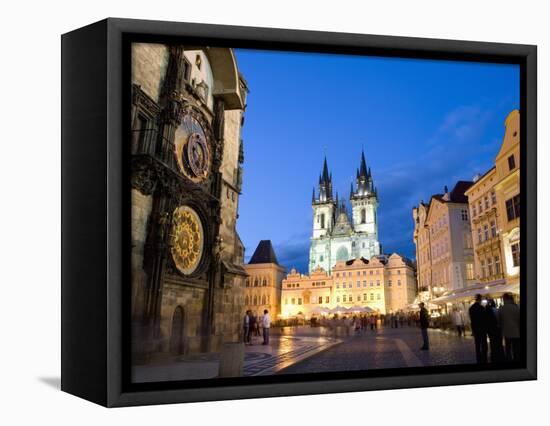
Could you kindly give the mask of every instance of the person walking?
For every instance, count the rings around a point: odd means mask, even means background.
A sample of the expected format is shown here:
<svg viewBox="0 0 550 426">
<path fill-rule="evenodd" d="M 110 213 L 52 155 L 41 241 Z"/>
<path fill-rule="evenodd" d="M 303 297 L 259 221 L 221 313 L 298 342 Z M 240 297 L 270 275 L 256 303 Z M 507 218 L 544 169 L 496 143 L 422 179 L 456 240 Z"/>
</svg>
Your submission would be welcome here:
<svg viewBox="0 0 550 426">
<path fill-rule="evenodd" d="M 463 312 L 459 309 L 455 307 L 453 314 L 453 321 L 454 321 L 458 336 L 459 337 L 465 336 L 465 323 L 464 316 Z"/>
<path fill-rule="evenodd" d="M 419 305 L 420 310 L 419 315 L 419 322 L 422 336 L 423 340 L 423 346 L 419 349 L 424 350 L 429 350 L 429 339 L 428 335 L 429 319 L 429 314 L 422 301 Z"/>
<path fill-rule="evenodd" d="M 471 326 L 475 344 L 476 360 L 478 364 L 483 364 L 487 363 L 487 354 L 488 350 L 487 337 L 487 313 L 485 308 L 487 301 L 482 301 L 482 297 L 481 294 L 477 294 L 474 303 L 470 306 L 469 311 Z"/>
<path fill-rule="evenodd" d="M 503 300 L 504 304 L 499 308 L 498 315 L 505 344 L 505 359 L 508 361 L 519 361 L 520 357 L 520 308 L 514 301 L 513 296 L 509 293 L 503 294 Z"/>
<path fill-rule="evenodd" d="M 268 345 L 269 343 L 269 339 L 270 321 L 270 317 L 267 309 L 266 309 L 262 318 L 263 339 L 263 345 Z"/>
<path fill-rule="evenodd" d="M 491 363 L 498 363 L 504 361 L 504 352 L 502 344 L 502 335 L 498 318 L 498 313 L 495 301 L 493 299 L 489 299 L 486 309 L 487 313 L 487 329 L 490 347 L 490 359 Z"/>
<path fill-rule="evenodd" d="M 244 316 L 243 321 L 243 341 L 245 344 L 249 344 L 250 334 L 250 310 L 247 310 Z"/>
<path fill-rule="evenodd" d="M 376 327 L 376 314 L 375 316 L 374 314 L 370 316 L 370 327 L 371 331 L 375 331 Z"/>
</svg>

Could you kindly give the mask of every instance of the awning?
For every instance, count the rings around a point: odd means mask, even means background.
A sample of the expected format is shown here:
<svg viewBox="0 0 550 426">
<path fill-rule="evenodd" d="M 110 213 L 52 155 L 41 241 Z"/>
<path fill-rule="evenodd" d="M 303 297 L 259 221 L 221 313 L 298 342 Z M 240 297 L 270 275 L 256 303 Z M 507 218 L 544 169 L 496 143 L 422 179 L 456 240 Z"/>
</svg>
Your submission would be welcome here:
<svg viewBox="0 0 550 426">
<path fill-rule="evenodd" d="M 432 299 L 431 302 L 439 304 L 444 304 L 452 302 L 456 302 L 474 299 L 477 294 L 480 294 L 484 296 L 491 296 L 496 297 L 501 296 L 506 293 L 510 293 L 519 294 L 519 283 L 509 284 L 501 281 L 495 283 L 492 285 L 478 285 L 450 293 L 435 299 Z"/>
</svg>

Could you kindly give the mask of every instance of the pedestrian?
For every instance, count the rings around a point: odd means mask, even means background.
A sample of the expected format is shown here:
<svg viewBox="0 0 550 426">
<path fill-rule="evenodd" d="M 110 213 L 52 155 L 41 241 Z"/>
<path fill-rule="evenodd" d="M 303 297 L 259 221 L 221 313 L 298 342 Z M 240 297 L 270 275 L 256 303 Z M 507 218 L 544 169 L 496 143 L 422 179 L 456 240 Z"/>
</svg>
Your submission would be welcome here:
<svg viewBox="0 0 550 426">
<path fill-rule="evenodd" d="M 463 335 L 465 338 L 465 321 L 463 312 L 459 309 L 455 308 L 453 312 L 453 320 L 457 331 L 458 337 L 462 337 Z"/>
<path fill-rule="evenodd" d="M 505 357 L 507 361 L 519 361 L 520 357 L 520 308 L 514 301 L 513 296 L 509 293 L 503 294 L 503 305 L 499 308 L 498 315 L 505 344 Z"/>
<path fill-rule="evenodd" d="M 475 298 L 475 302 L 470 306 L 469 311 L 471 326 L 475 344 L 476 360 L 478 364 L 483 364 L 487 363 L 487 354 L 488 350 L 487 337 L 487 312 L 485 308 L 488 300 L 482 300 L 481 294 L 477 294 Z"/>
<path fill-rule="evenodd" d="M 428 335 L 429 319 L 429 314 L 423 302 L 420 302 L 419 305 L 420 310 L 419 315 L 419 322 L 422 336 L 423 340 L 423 346 L 419 349 L 424 350 L 429 350 L 429 339 Z"/>
<path fill-rule="evenodd" d="M 255 315 L 254 316 L 250 310 L 249 321 L 249 328 L 248 341 L 249 345 L 253 345 L 253 340 L 252 338 L 255 334 L 255 332 L 257 324 L 257 319 Z"/>
<path fill-rule="evenodd" d="M 375 331 L 376 327 L 376 317 L 374 314 L 370 316 L 370 325 L 371 331 Z"/>
<path fill-rule="evenodd" d="M 504 361 L 504 352 L 502 344 L 502 335 L 498 319 L 498 313 L 495 301 L 493 299 L 489 299 L 486 307 L 487 315 L 488 333 L 490 348 L 490 357 L 491 363 L 498 363 Z"/>
<path fill-rule="evenodd" d="M 262 318 L 263 339 L 263 345 L 268 345 L 269 343 L 269 339 L 270 321 L 270 317 L 267 309 L 266 309 Z"/>
<path fill-rule="evenodd" d="M 255 315 L 255 332 L 256 336 L 260 336 L 262 335 L 260 330 L 261 324 L 261 317 L 257 315 Z"/>
<path fill-rule="evenodd" d="M 245 344 L 249 344 L 250 332 L 250 310 L 247 310 L 244 316 L 243 321 L 243 341 Z"/>
</svg>

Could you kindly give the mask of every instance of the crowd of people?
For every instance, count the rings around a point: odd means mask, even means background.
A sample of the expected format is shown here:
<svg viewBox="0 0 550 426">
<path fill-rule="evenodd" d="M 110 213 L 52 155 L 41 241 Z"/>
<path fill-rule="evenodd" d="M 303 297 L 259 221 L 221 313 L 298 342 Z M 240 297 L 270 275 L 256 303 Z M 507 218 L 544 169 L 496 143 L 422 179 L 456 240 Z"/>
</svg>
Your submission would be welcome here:
<svg viewBox="0 0 550 426">
<path fill-rule="evenodd" d="M 503 294 L 503 305 L 497 307 L 495 300 L 490 298 L 486 299 L 479 293 L 467 313 L 457 308 L 453 309 L 451 315 L 458 337 L 465 337 L 468 320 L 470 325 L 475 347 L 476 360 L 479 364 L 516 361 L 520 360 L 520 311 L 511 294 Z M 422 350 L 429 350 L 429 339 L 427 331 L 430 321 L 428 312 L 423 303 L 420 303 L 420 326 L 422 333 L 423 343 Z"/>
<path fill-rule="evenodd" d="M 518 361 L 520 357 L 520 315 L 519 308 L 511 294 L 503 294 L 503 303 L 499 308 L 492 298 L 483 298 L 479 293 L 467 312 L 454 307 L 450 315 L 459 338 L 466 337 L 466 329 L 469 324 L 474 341 L 476 358 L 477 363 L 498 363 L 506 361 Z M 419 312 L 405 312 L 401 311 L 389 313 L 385 315 L 376 313 L 347 316 L 341 316 L 335 315 L 331 317 L 311 318 L 310 326 L 322 326 L 330 328 L 343 327 L 358 334 L 368 331 L 375 332 L 381 327 L 398 328 L 416 326 L 420 328 L 423 342 L 421 350 L 430 350 L 430 344 L 428 330 L 431 324 L 431 317 L 423 302 L 419 304 Z M 270 315 L 266 308 L 260 316 L 248 309 L 243 319 L 243 342 L 248 345 L 252 345 L 254 336 L 262 337 L 262 345 L 268 345 L 271 323 Z"/>
<path fill-rule="evenodd" d="M 262 345 L 269 345 L 269 333 L 271 325 L 271 319 L 267 309 L 263 311 L 263 315 L 258 316 L 258 315 L 250 310 L 247 310 L 243 319 L 243 342 L 248 345 L 252 345 L 254 336 L 262 337 Z"/>
<path fill-rule="evenodd" d="M 469 310 L 470 322 L 475 344 L 476 358 L 478 363 L 483 364 L 488 362 L 495 363 L 506 361 L 518 361 L 520 358 L 520 315 L 519 306 L 515 303 L 512 295 L 506 293 L 503 297 L 503 303 L 498 309 L 493 299 L 484 299 L 479 293 Z"/>
</svg>

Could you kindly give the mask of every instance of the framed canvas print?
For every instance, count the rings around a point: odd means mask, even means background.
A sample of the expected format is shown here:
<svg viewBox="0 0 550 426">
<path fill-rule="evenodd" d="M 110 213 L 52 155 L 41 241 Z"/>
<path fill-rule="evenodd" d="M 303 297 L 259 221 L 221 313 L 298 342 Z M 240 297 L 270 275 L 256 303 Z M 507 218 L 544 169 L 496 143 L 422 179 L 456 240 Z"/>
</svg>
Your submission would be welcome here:
<svg viewBox="0 0 550 426">
<path fill-rule="evenodd" d="M 536 379 L 536 46 L 115 19 L 108 19 L 62 36 L 62 390 L 107 406 L 119 406 Z"/>
</svg>

